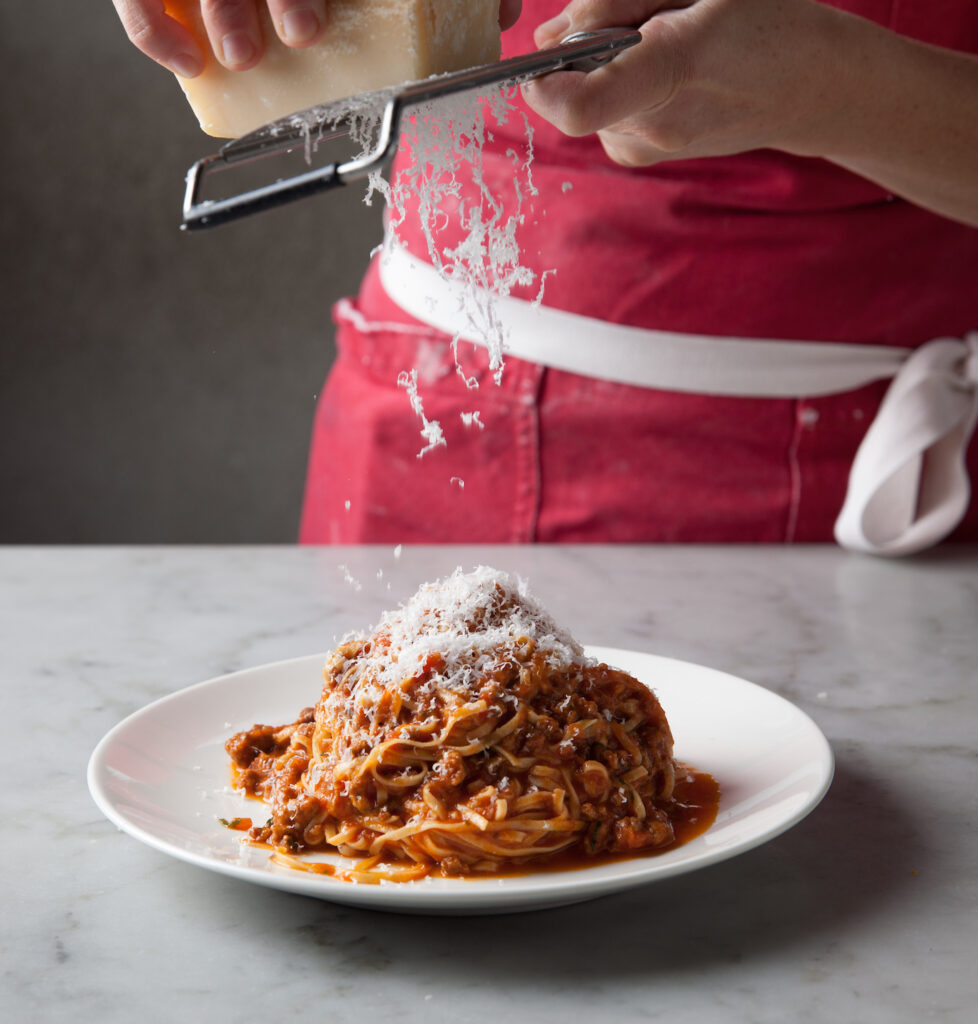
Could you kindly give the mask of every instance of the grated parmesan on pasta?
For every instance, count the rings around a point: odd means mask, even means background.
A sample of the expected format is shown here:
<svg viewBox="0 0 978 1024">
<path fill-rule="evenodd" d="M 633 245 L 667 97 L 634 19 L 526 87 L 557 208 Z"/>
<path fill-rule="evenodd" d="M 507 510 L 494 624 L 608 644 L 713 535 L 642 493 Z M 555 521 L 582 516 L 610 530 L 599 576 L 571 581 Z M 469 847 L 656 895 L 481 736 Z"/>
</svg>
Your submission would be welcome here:
<svg viewBox="0 0 978 1024">
<path fill-rule="evenodd" d="M 531 643 L 535 653 L 543 656 L 549 669 L 559 671 L 594 663 L 577 643 L 528 592 L 524 580 L 485 566 L 466 574 L 459 568 L 443 580 L 425 585 L 397 610 L 385 613 L 373 634 L 384 642 L 375 641 L 350 665 L 356 676 L 351 680 L 357 704 L 371 706 L 387 686 L 427 673 L 425 688 L 450 690 L 463 693 L 481 681 L 508 653 Z"/>
</svg>

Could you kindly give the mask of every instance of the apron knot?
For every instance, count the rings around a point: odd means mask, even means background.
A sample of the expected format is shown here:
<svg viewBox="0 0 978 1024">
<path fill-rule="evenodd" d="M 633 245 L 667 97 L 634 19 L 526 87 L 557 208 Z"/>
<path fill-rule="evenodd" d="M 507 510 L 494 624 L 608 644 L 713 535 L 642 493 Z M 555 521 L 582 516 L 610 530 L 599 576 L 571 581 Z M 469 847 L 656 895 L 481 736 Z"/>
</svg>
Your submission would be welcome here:
<svg viewBox="0 0 978 1024">
<path fill-rule="evenodd" d="M 947 536 L 964 516 L 971 496 L 965 456 L 978 416 L 978 330 L 960 339 L 942 338 L 931 341 L 910 353 L 892 381 L 876 417 L 863 439 L 853 464 L 844 505 L 835 525 L 836 540 L 848 549 L 881 555 L 908 555 L 934 545 Z"/>
</svg>

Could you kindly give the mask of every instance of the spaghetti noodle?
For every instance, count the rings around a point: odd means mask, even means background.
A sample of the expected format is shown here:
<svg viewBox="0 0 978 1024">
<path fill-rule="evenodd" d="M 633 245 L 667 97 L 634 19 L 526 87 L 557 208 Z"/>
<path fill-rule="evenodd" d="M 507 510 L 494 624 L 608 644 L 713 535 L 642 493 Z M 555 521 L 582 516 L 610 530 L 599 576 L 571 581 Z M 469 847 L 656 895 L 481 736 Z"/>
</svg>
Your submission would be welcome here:
<svg viewBox="0 0 978 1024">
<path fill-rule="evenodd" d="M 278 859 L 300 852 L 329 848 L 359 859 L 355 867 L 337 875 L 351 881 L 408 880 L 438 872 L 446 876 L 498 872 L 575 848 L 584 856 L 660 849 L 675 842 L 673 794 L 677 776 L 671 732 L 661 706 L 651 691 L 626 673 L 595 661 L 508 575 L 484 568 L 425 586 L 396 612 L 386 614 L 372 635 L 342 642 L 327 659 L 320 702 L 286 727 L 254 726 L 227 741 L 239 788 L 271 805 L 268 823 L 252 829 L 251 838 L 277 848 Z"/>
</svg>

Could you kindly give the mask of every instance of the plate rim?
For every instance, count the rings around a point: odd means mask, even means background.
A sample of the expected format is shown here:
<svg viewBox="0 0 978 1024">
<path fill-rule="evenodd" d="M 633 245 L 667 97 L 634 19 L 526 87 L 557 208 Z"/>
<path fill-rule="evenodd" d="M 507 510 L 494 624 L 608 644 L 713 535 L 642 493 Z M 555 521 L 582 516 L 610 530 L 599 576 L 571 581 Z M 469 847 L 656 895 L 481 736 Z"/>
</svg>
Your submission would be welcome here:
<svg viewBox="0 0 978 1024">
<path fill-rule="evenodd" d="M 739 856 L 769 842 L 788 831 L 815 810 L 830 788 L 835 772 L 835 756 L 827 737 L 807 712 L 773 690 L 723 670 L 677 658 L 631 649 L 585 644 L 585 653 L 614 666 L 616 657 L 650 659 L 665 671 L 672 665 L 736 683 L 786 708 L 818 749 L 818 774 L 807 798 L 789 814 L 759 832 L 715 849 L 705 849 L 671 863 L 640 858 L 614 862 L 615 873 L 595 878 L 602 865 L 552 873 L 527 874 L 508 878 L 438 880 L 437 889 L 421 882 L 380 885 L 357 885 L 296 871 L 285 874 L 227 861 L 172 843 L 150 831 L 119 809 L 109 789 L 110 769 L 105 759 L 114 742 L 144 718 L 149 718 L 168 705 L 184 701 L 196 692 L 227 686 L 244 677 L 282 672 L 325 664 L 326 653 L 307 654 L 235 670 L 181 688 L 160 697 L 131 712 L 103 735 L 89 757 L 85 775 L 90 795 L 103 815 L 122 832 L 165 855 L 222 875 L 292 893 L 370 909 L 403 912 L 477 914 L 554 907 L 590 899 L 683 875 Z"/>
</svg>

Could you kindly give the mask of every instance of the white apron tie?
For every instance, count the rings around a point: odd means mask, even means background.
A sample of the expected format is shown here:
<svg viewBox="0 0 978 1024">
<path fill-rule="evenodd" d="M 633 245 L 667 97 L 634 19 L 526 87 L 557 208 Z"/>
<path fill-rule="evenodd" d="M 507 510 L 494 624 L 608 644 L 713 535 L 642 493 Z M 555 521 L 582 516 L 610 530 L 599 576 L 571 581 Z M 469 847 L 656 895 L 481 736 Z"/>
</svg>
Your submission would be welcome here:
<svg viewBox="0 0 978 1024">
<path fill-rule="evenodd" d="M 877 414 L 859 448 L 852 467 L 845 502 L 835 525 L 835 537 L 843 547 L 876 554 L 897 555 L 911 554 L 936 544 L 958 524 L 969 506 L 970 488 L 965 457 L 978 417 L 978 332 L 971 332 L 963 339 L 937 339 L 911 351 L 889 388 Z"/>
</svg>

